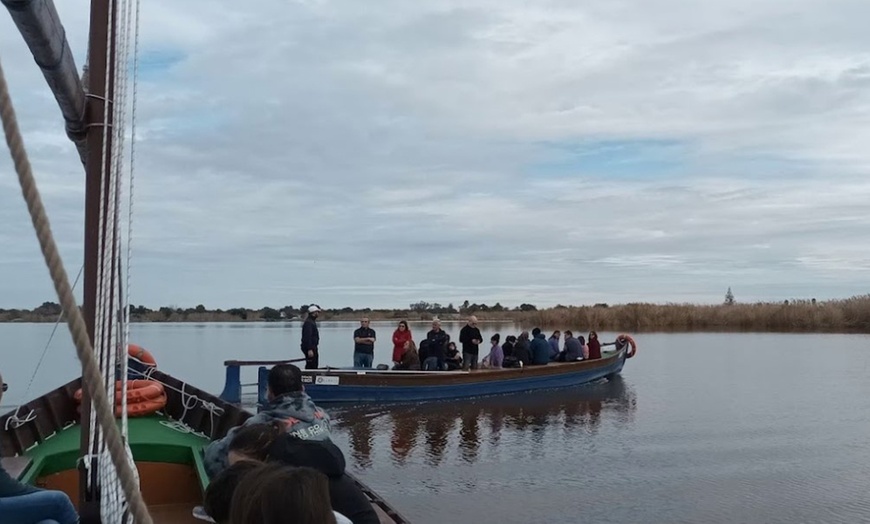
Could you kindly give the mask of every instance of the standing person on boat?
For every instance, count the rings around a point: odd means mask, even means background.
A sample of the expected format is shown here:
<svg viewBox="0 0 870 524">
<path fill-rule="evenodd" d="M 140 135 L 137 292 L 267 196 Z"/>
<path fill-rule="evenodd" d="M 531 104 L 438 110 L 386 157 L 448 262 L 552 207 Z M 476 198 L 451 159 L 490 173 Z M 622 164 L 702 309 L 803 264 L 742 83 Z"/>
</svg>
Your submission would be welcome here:
<svg viewBox="0 0 870 524">
<path fill-rule="evenodd" d="M 360 327 L 354 331 L 353 336 L 355 344 L 353 362 L 355 368 L 371 368 L 373 362 L 374 344 L 376 340 L 376 333 L 370 326 L 370 322 L 369 318 L 365 317 L 360 322 Z"/>
<path fill-rule="evenodd" d="M 588 349 L 588 359 L 601 359 L 601 345 L 598 339 L 597 332 L 593 330 L 589 332 Z"/>
<path fill-rule="evenodd" d="M 549 355 L 551 361 L 556 361 L 560 354 L 560 344 L 561 332 L 556 329 L 548 340 L 548 342 L 550 345 L 550 351 Z"/>
<path fill-rule="evenodd" d="M 302 439 L 311 440 L 329 440 L 331 424 L 328 414 L 316 405 L 310 397 L 305 393 L 300 369 L 292 364 L 278 364 L 269 371 L 267 393 L 268 402 L 261 412 L 246 420 L 241 427 L 274 421 L 281 421 L 285 426 L 285 431 Z M 236 427 L 229 431 L 224 438 L 213 441 L 205 450 L 205 468 L 209 475 L 214 476 L 228 466 L 228 449 L 234 435 L 240 428 Z"/>
<path fill-rule="evenodd" d="M 306 319 L 303 324 L 302 330 L 301 349 L 306 359 L 305 369 L 317 369 L 319 366 L 319 331 L 316 320 L 321 310 L 317 305 L 312 304 L 308 307 Z"/>
<path fill-rule="evenodd" d="M 477 326 L 477 317 L 472 315 L 468 319 L 467 323 L 460 331 L 459 341 L 462 345 L 462 370 L 478 369 L 479 346 L 482 341 L 482 336 L 480 331 Z"/>
<path fill-rule="evenodd" d="M 535 327 L 532 332 L 533 338 L 530 344 L 530 348 L 532 359 L 532 365 L 547 365 L 550 361 L 550 345 L 539 327 Z"/>
<path fill-rule="evenodd" d="M 407 341 L 412 340 L 412 335 L 406 321 L 402 319 L 399 323 L 397 328 L 392 335 L 392 340 L 394 345 L 393 349 L 392 358 L 394 365 L 398 365 L 401 361 L 406 350 L 406 345 Z"/>
<path fill-rule="evenodd" d="M 449 340 L 447 333 L 442 330 L 440 320 L 434 319 L 432 323 L 432 328 L 427 334 L 427 357 L 424 363 L 424 370 L 446 370 L 447 368 L 445 361 L 446 353 L 446 347 Z"/>
<path fill-rule="evenodd" d="M 73 505 L 68 496 L 61 491 L 40 489 L 20 482 L 9 474 L 0 462 L 0 523 L 5 523 L 75 524 L 79 522 L 79 518 Z M 7 386 L 0 376 L 0 402 Z"/>
</svg>

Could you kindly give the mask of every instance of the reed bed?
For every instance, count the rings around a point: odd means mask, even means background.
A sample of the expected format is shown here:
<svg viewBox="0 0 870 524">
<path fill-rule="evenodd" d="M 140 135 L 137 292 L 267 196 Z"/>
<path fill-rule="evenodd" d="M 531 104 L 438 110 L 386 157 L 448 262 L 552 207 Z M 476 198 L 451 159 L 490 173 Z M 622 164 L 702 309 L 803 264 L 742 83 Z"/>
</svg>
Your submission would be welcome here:
<svg viewBox="0 0 870 524">
<path fill-rule="evenodd" d="M 810 300 L 797 300 L 778 303 L 764 303 L 717 305 L 635 303 L 603 307 L 599 306 L 568 307 L 529 312 L 511 312 L 512 318 L 524 326 L 537 326 L 550 329 L 588 329 L 637 332 L 664 331 L 745 331 L 768 332 L 845 332 L 870 333 L 870 294 L 846 299 L 817 302 Z"/>
</svg>

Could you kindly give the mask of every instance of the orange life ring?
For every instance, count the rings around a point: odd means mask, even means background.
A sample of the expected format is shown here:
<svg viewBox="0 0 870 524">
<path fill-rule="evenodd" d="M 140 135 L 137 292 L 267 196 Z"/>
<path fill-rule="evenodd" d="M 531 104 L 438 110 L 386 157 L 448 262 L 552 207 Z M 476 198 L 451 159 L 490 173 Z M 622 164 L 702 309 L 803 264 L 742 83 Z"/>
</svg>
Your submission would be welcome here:
<svg viewBox="0 0 870 524">
<path fill-rule="evenodd" d="M 140 361 L 148 365 L 155 367 L 157 366 L 156 361 L 151 353 L 145 349 L 140 346 L 133 344 L 128 344 L 128 356 Z"/>
<path fill-rule="evenodd" d="M 156 412 L 166 407 L 167 401 L 167 396 L 164 394 L 159 397 L 152 399 L 134 403 L 127 403 L 127 411 L 128 417 L 137 417 L 147 415 Z M 119 418 L 122 416 L 121 405 L 119 404 L 115 406 L 115 417 Z M 76 408 L 80 416 L 81 414 L 81 404 Z"/>
<path fill-rule="evenodd" d="M 156 399 L 165 394 L 164 386 L 159 382 L 151 380 L 129 380 L 127 386 L 127 400 L 128 404 L 137 403 Z M 117 381 L 115 391 L 115 402 L 120 404 L 122 391 L 120 381 Z M 80 389 L 74 393 L 74 397 L 77 402 L 81 402 L 82 394 L 82 390 Z"/>
<path fill-rule="evenodd" d="M 636 355 L 637 349 L 637 345 L 634 339 L 630 335 L 626 334 L 621 334 L 616 338 L 626 340 L 629 344 L 630 348 L 626 355 L 626 358 L 631 358 Z"/>
</svg>

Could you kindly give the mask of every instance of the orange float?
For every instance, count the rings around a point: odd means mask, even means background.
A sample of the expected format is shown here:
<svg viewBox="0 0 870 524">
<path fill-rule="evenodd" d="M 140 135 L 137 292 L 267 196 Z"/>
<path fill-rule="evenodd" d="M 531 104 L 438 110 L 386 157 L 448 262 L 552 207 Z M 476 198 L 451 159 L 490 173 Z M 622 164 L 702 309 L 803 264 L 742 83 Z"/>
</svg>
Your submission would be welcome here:
<svg viewBox="0 0 870 524">
<path fill-rule="evenodd" d="M 637 349 L 637 345 L 634 339 L 630 335 L 626 334 L 621 334 L 616 338 L 623 339 L 628 342 L 630 347 L 626 355 L 626 358 L 631 358 L 636 355 Z"/>
<path fill-rule="evenodd" d="M 156 361 L 152 354 L 148 351 L 140 346 L 133 344 L 128 344 L 128 356 L 140 361 L 141 362 L 150 366 L 157 367 Z"/>
<path fill-rule="evenodd" d="M 127 385 L 127 417 L 134 417 L 149 414 L 165 408 L 167 401 L 165 389 L 162 383 L 152 380 L 130 380 Z M 120 380 L 116 383 L 115 398 L 115 416 L 120 417 L 122 413 L 121 408 L 121 398 L 122 392 Z M 75 401 L 80 404 L 82 397 L 82 390 L 78 389 L 74 394 Z"/>
</svg>

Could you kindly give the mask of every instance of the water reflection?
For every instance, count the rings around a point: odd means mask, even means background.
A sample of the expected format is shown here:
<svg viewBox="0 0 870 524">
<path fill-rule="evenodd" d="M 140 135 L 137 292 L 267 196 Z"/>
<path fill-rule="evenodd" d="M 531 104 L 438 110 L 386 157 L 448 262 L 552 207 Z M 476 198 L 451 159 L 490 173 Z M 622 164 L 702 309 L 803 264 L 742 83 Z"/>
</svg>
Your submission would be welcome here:
<svg viewBox="0 0 870 524">
<path fill-rule="evenodd" d="M 460 402 L 447 402 L 386 407 L 355 406 L 331 409 L 338 431 L 348 434 L 349 453 L 358 468 L 369 468 L 374 460 L 372 455 L 380 450 L 388 452 L 396 465 L 403 465 L 410 461 L 422 461 L 433 468 L 454 456 L 464 463 L 477 463 L 485 453 L 496 453 L 503 449 L 514 449 L 519 441 L 527 448 L 530 442 L 535 453 L 546 453 L 548 439 L 563 439 L 567 436 L 597 435 L 603 421 L 620 426 L 630 425 L 636 409 L 636 395 L 618 375 L 614 380 L 601 382 L 579 388 L 477 399 Z"/>
</svg>

